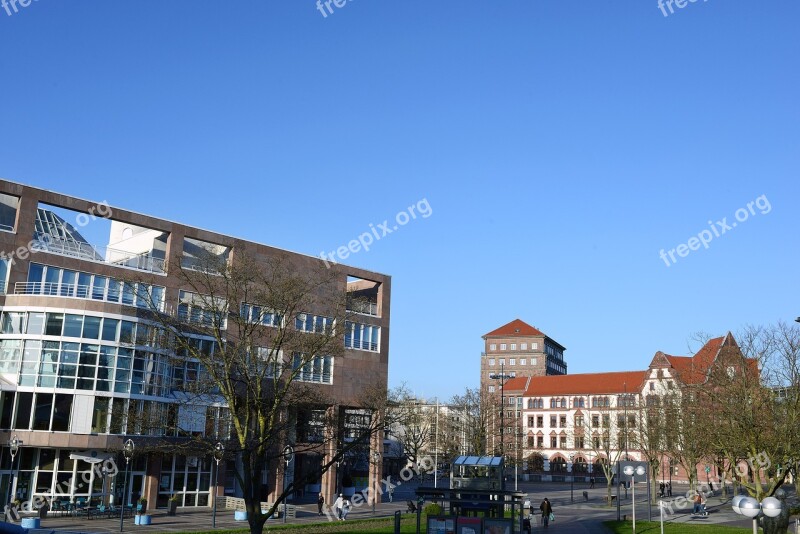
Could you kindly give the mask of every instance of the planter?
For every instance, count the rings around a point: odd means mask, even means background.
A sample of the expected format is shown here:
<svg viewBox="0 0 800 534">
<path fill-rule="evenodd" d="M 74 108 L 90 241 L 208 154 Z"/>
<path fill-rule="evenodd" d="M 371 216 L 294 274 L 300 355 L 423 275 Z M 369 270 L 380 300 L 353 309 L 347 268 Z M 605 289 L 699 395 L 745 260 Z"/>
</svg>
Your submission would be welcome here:
<svg viewBox="0 0 800 534">
<path fill-rule="evenodd" d="M 168 510 L 167 515 L 170 516 L 176 516 L 176 512 L 178 504 L 178 500 L 170 500 L 168 503 Z"/>
<path fill-rule="evenodd" d="M 138 525 L 148 525 L 152 524 L 152 516 L 144 514 L 137 514 L 135 517 L 135 524 Z"/>
<path fill-rule="evenodd" d="M 238 510 L 234 512 L 234 520 L 237 521 L 247 521 L 247 512 Z"/>
</svg>

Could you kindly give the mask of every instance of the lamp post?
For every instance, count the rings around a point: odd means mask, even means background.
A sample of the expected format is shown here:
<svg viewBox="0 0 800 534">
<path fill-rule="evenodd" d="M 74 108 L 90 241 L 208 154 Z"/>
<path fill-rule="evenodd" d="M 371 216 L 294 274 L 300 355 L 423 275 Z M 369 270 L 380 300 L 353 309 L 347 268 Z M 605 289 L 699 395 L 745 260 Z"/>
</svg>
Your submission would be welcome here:
<svg viewBox="0 0 800 534">
<path fill-rule="evenodd" d="M 504 440 L 505 442 L 504 434 L 505 430 L 504 421 L 505 404 L 504 403 L 504 384 L 507 379 L 516 377 L 514 372 L 507 374 L 504 371 L 504 364 L 501 363 L 501 371 L 499 374 L 495 373 L 490 375 L 490 379 L 496 380 L 500 380 L 501 398 L 501 415 L 500 450 L 500 455 L 503 460 L 501 471 L 501 479 L 502 489 L 505 489 L 504 463 Z"/>
<path fill-rule="evenodd" d="M 216 463 L 215 476 L 215 482 L 212 486 L 214 492 L 213 497 L 212 526 L 212 528 L 216 528 L 217 493 L 218 495 L 217 487 L 219 480 L 219 465 L 224 456 L 225 450 L 224 446 L 221 442 L 217 442 L 214 448 L 213 455 Z"/>
<path fill-rule="evenodd" d="M 129 438 L 124 444 L 122 452 L 126 462 L 126 465 L 123 483 L 123 489 L 120 504 L 120 532 L 123 532 L 125 504 L 126 497 L 128 473 L 129 461 L 133 456 L 135 448 L 134 442 Z"/>
<path fill-rule="evenodd" d="M 17 454 L 22 443 L 22 441 L 18 439 L 16 433 L 9 442 L 9 446 L 11 458 L 12 459 L 11 466 L 12 473 L 10 477 L 9 490 L 9 502 L 13 502 L 15 497 L 13 489 L 15 474 L 14 476 L 15 471 L 14 470 L 15 458 Z"/>
<path fill-rule="evenodd" d="M 738 495 L 732 499 L 732 508 L 736 513 L 753 519 L 753 533 L 758 534 L 758 525 L 757 518 L 761 515 L 772 518 L 777 517 L 781 514 L 782 508 L 782 504 L 780 500 L 774 497 L 767 497 L 759 503 L 755 498 L 742 495 Z"/>
<path fill-rule="evenodd" d="M 291 445 L 287 445 L 283 450 L 283 456 L 285 464 L 285 468 L 283 476 L 283 480 L 284 492 L 286 489 L 286 482 L 289 466 L 293 459 L 294 455 L 294 451 Z M 288 496 L 284 499 L 283 508 L 283 523 L 285 524 L 287 521 L 287 506 Z"/>
<path fill-rule="evenodd" d="M 632 493 L 632 518 L 633 534 L 636 532 L 636 523 L 635 480 L 634 476 L 637 475 L 641 477 L 646 474 L 646 468 L 641 466 L 626 465 L 623 470 L 624 474 L 630 476 Z"/>
<path fill-rule="evenodd" d="M 571 454 L 569 455 L 571 474 L 572 472 L 570 488 L 571 494 L 571 503 L 574 503 L 574 480 L 575 472 L 574 461 L 575 455 Z"/>
<path fill-rule="evenodd" d="M 378 466 L 381 459 L 381 454 L 377 451 L 372 451 L 372 455 L 373 463 L 375 466 L 375 475 L 376 475 L 373 487 L 372 496 L 372 513 L 374 517 L 375 511 L 376 501 L 378 497 L 379 493 L 379 489 L 377 483 Z"/>
</svg>

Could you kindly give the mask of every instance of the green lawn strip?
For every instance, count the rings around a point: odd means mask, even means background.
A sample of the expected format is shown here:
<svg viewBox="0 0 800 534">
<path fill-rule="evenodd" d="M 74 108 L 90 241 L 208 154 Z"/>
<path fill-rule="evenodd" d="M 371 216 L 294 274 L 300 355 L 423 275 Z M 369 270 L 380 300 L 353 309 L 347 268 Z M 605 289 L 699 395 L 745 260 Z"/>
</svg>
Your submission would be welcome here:
<svg viewBox="0 0 800 534">
<path fill-rule="evenodd" d="M 664 534 L 728 534 L 752 532 L 752 529 L 708 524 L 692 524 L 664 522 Z M 632 531 L 632 521 L 607 521 L 603 524 L 612 532 L 622 534 L 630 534 Z M 636 521 L 636 530 L 637 534 L 649 533 L 652 534 L 660 534 L 661 527 L 659 522 Z"/>
<path fill-rule="evenodd" d="M 295 530 L 302 529 L 303 533 L 316 534 L 346 534 L 352 532 L 368 532 L 376 534 L 394 534 L 394 518 L 382 518 L 380 519 L 349 520 L 342 522 L 327 522 L 284 525 L 277 525 L 269 524 L 265 525 L 264 532 Z M 249 534 L 249 528 L 220 530 L 208 531 L 188 531 L 175 534 Z M 401 526 L 401 533 L 416 533 L 416 516 L 403 518 Z M 421 526 L 424 533 L 426 525 L 425 517 L 423 515 Z"/>
</svg>

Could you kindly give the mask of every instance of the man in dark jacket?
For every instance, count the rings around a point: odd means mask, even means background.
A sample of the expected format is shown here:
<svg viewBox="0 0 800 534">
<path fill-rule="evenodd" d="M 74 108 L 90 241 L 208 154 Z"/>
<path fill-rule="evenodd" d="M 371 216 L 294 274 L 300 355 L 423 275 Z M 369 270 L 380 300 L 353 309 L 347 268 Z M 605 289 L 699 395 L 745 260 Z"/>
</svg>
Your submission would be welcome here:
<svg viewBox="0 0 800 534">
<path fill-rule="evenodd" d="M 545 498 L 540 505 L 540 509 L 542 514 L 542 520 L 544 528 L 549 526 L 550 515 L 552 512 L 552 507 L 549 500 Z"/>
</svg>

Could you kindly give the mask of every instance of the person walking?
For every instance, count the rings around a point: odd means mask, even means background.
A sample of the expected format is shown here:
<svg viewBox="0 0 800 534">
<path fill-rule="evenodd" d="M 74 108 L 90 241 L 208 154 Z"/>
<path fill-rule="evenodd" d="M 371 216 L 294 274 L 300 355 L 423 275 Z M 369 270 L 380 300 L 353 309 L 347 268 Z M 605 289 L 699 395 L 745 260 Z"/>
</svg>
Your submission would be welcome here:
<svg viewBox="0 0 800 534">
<path fill-rule="evenodd" d="M 552 507 L 550 501 L 545 497 L 539 507 L 541 511 L 542 515 L 542 520 L 544 528 L 549 526 L 550 517 L 552 513 Z"/>
<path fill-rule="evenodd" d="M 672 497 L 672 486 L 671 481 L 667 483 L 667 496 Z"/>
<path fill-rule="evenodd" d="M 323 515 L 323 509 L 324 503 L 325 501 L 322 493 L 320 493 L 318 497 L 317 505 L 318 507 L 318 515 L 321 516 Z"/>
<path fill-rule="evenodd" d="M 343 495 L 340 493 L 334 503 L 334 511 L 337 519 L 342 520 L 343 508 L 344 502 Z"/>
<path fill-rule="evenodd" d="M 393 501 L 394 486 L 391 482 L 390 483 L 391 475 L 387 477 L 388 485 L 388 492 L 387 490 L 388 495 L 388 499 L 391 504 Z"/>
<path fill-rule="evenodd" d="M 659 494 L 658 496 L 662 498 L 665 496 L 665 484 L 662 480 L 659 485 Z"/>
<path fill-rule="evenodd" d="M 347 498 L 345 498 L 342 507 L 342 520 L 346 520 L 346 518 L 349 512 L 351 507 L 350 500 Z"/>
<path fill-rule="evenodd" d="M 592 489 L 595 487 L 595 478 L 596 477 L 592 476 L 590 478 L 590 484 L 589 488 Z"/>
</svg>

